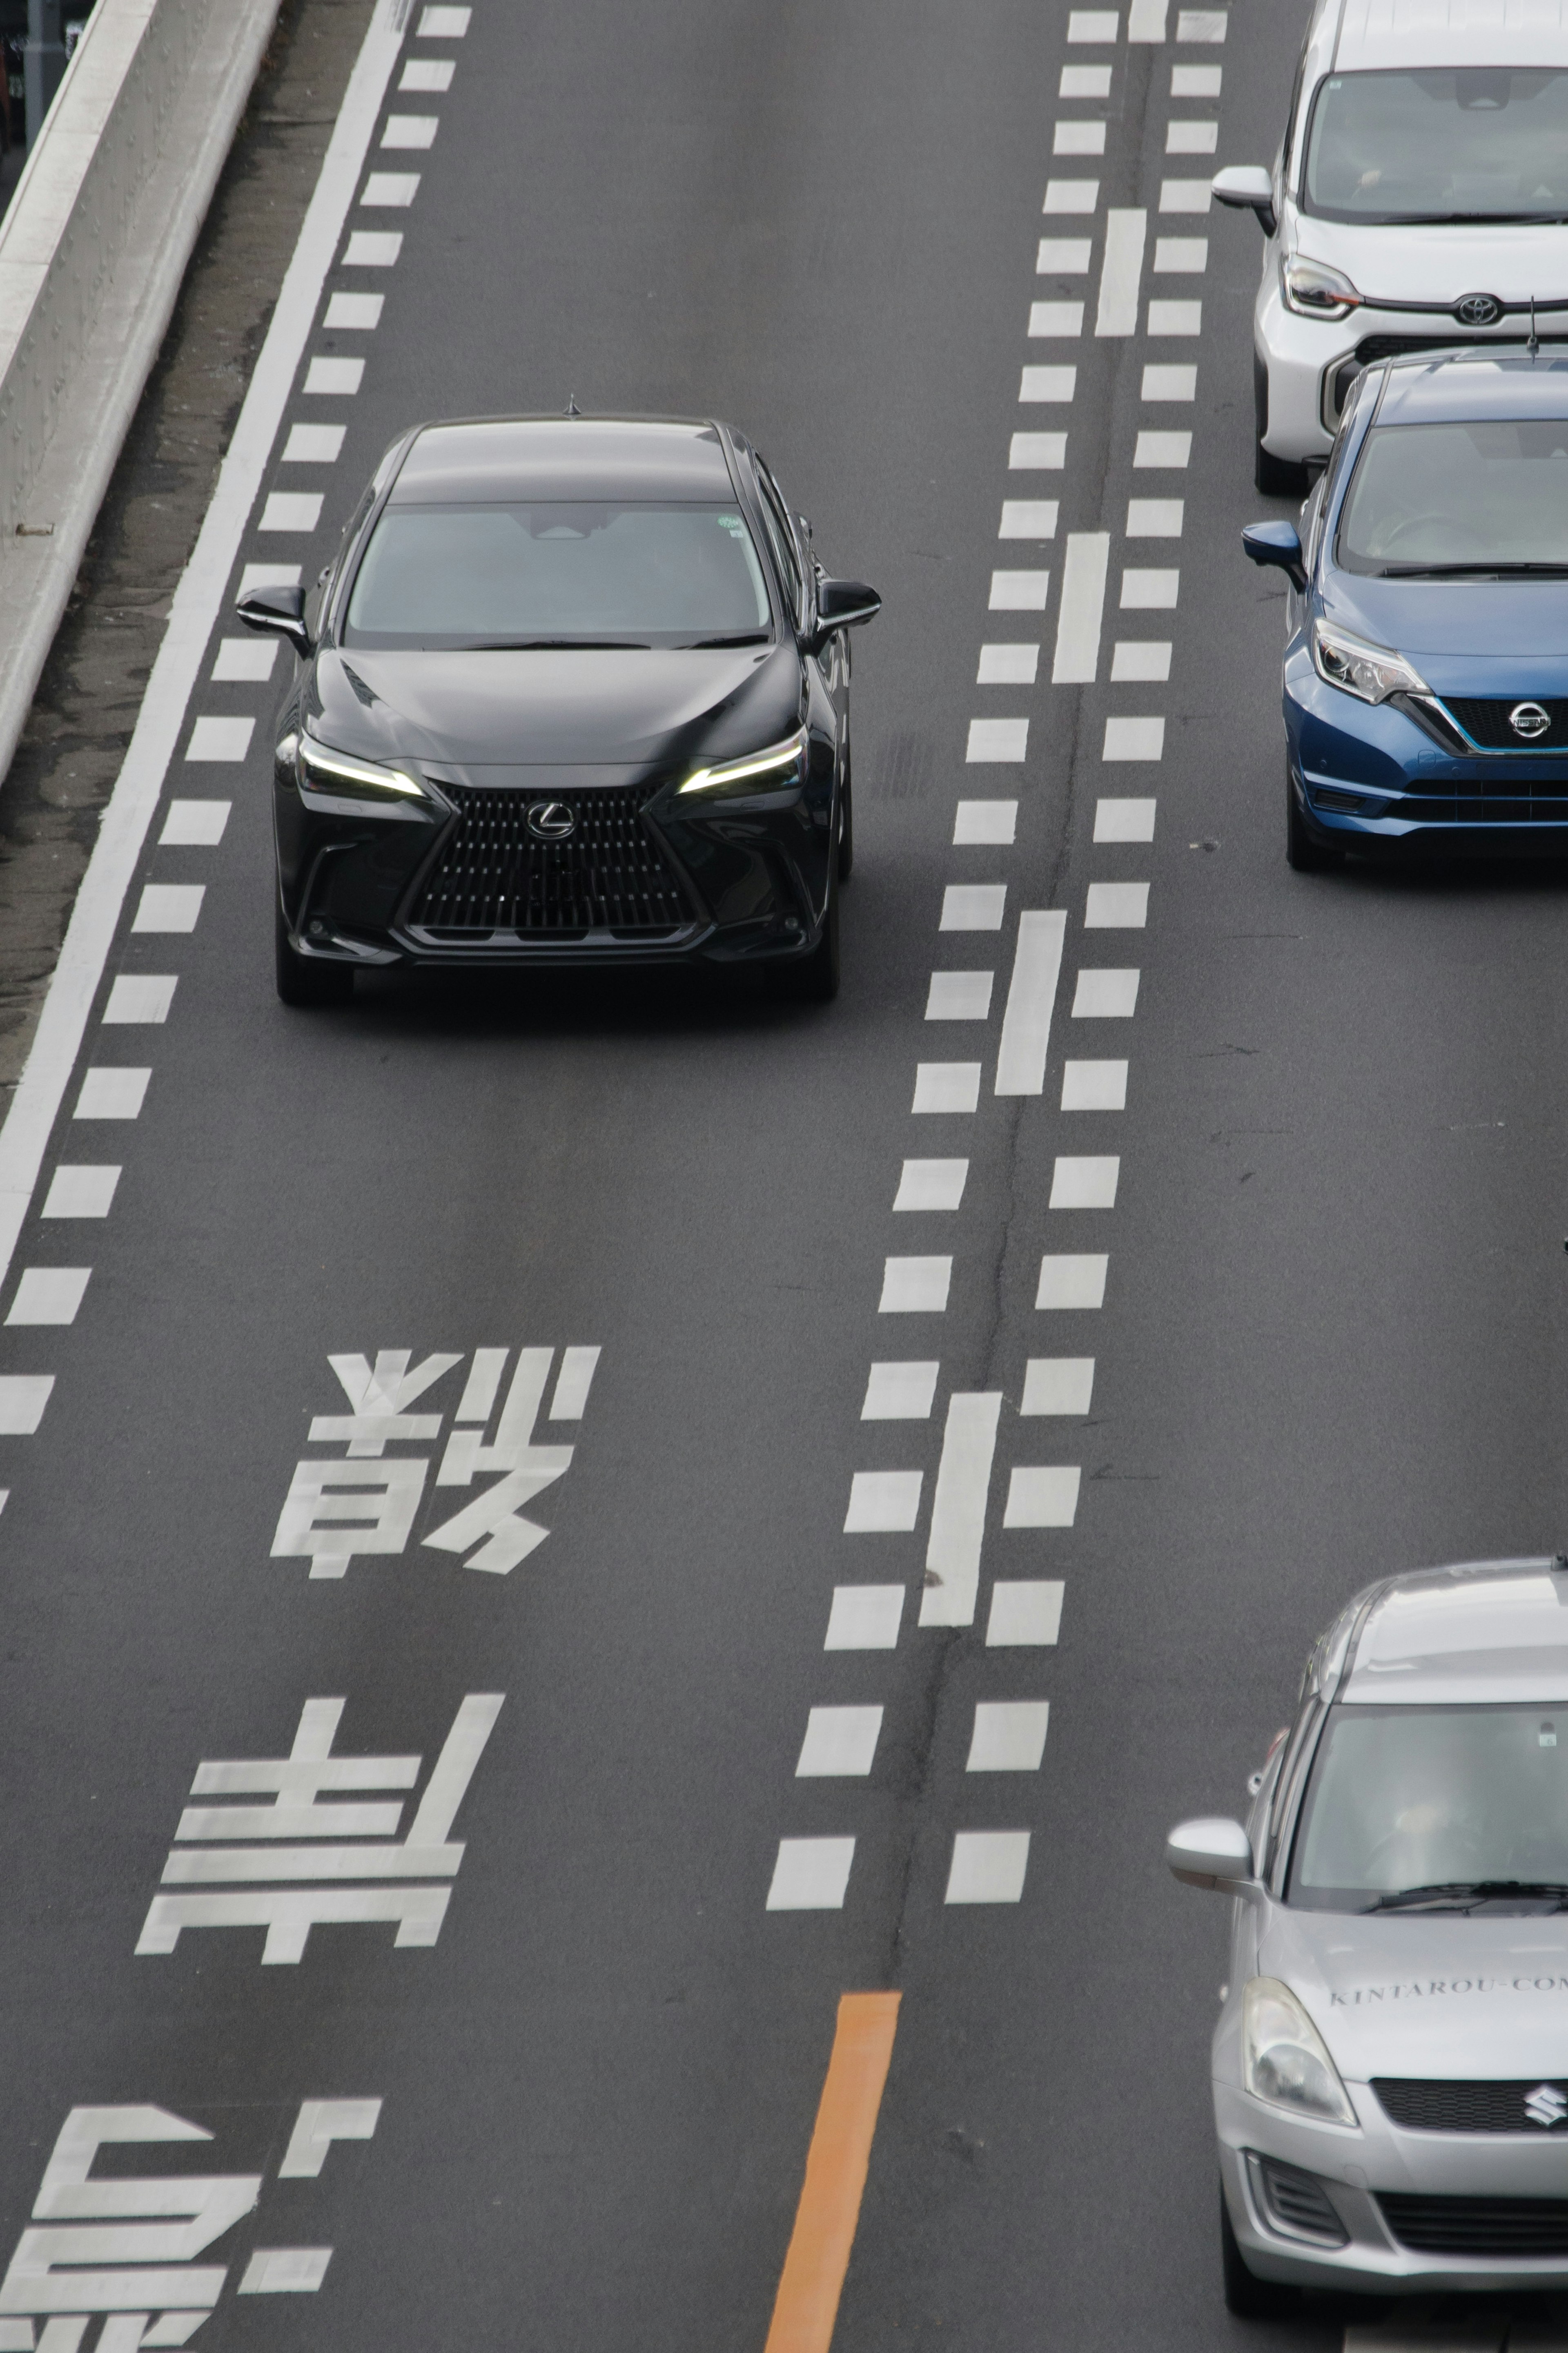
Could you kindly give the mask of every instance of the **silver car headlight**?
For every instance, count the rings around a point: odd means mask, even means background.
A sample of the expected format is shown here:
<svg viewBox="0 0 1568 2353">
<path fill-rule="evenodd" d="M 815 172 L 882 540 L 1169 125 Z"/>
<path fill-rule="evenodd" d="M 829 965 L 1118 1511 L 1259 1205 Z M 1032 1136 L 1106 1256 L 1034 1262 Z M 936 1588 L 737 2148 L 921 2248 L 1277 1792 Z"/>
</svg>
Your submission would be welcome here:
<svg viewBox="0 0 1568 2353">
<path fill-rule="evenodd" d="M 409 772 L 337 751 L 302 733 L 297 743 L 296 773 L 301 787 L 341 798 L 378 799 L 427 798 L 421 783 Z"/>
<path fill-rule="evenodd" d="M 1426 695 L 1431 691 L 1415 668 L 1399 654 L 1360 639 L 1315 617 L 1310 633 L 1314 667 L 1325 681 L 1371 703 L 1381 703 L 1398 691 Z"/>
<path fill-rule="evenodd" d="M 1301 2003 L 1282 1981 L 1268 1978 L 1251 1979 L 1243 1990 L 1243 2084 L 1248 2094 L 1279 2109 L 1356 2127 L 1359 2121 L 1324 2043 Z"/>
<path fill-rule="evenodd" d="M 776 790 L 802 780 L 806 754 L 806 733 L 804 726 L 782 741 L 757 753 L 695 770 L 679 788 L 679 795 L 724 795 Z"/>
<path fill-rule="evenodd" d="M 1282 291 L 1287 307 L 1299 314 L 1332 320 L 1346 317 L 1363 300 L 1353 283 L 1341 271 L 1296 252 L 1286 257 L 1281 263 Z"/>
</svg>

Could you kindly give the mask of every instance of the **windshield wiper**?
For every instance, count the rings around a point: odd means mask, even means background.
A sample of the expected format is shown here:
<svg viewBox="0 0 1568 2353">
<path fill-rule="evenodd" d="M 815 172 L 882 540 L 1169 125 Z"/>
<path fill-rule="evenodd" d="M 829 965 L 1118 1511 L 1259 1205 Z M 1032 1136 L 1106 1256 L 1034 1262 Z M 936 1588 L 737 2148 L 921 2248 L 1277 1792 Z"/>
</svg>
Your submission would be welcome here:
<svg viewBox="0 0 1568 2353">
<path fill-rule="evenodd" d="M 1369 1914 L 1426 1905 L 1464 1911 L 1487 1900 L 1512 1896 L 1532 1899 L 1553 1899 L 1558 1909 L 1568 1908 L 1568 1883 L 1552 1882 L 1503 1879 L 1474 1882 L 1457 1881 L 1414 1887 L 1380 1896 L 1365 1908 Z"/>
<path fill-rule="evenodd" d="M 1519 562 L 1474 560 L 1455 563 L 1392 565 L 1382 567 L 1373 576 L 1387 578 L 1431 578 L 1477 576 L 1505 577 L 1568 577 L 1568 564 L 1522 561 Z"/>
<path fill-rule="evenodd" d="M 652 649 L 647 642 L 616 638 L 595 638 L 577 637 L 561 637 L 512 640 L 478 641 L 456 649 L 462 650 Z"/>
<path fill-rule="evenodd" d="M 771 633 L 766 630 L 755 630 L 738 634 L 709 636 L 683 643 L 678 649 L 725 649 L 768 642 Z"/>
<path fill-rule="evenodd" d="M 1447 212 L 1425 216 L 1393 215 L 1381 216 L 1386 225 L 1412 226 L 1440 225 L 1562 225 L 1568 216 L 1545 213 L 1501 214 L 1491 212 Z M 1447 304 L 1436 303 L 1433 308 L 1447 309 Z"/>
</svg>

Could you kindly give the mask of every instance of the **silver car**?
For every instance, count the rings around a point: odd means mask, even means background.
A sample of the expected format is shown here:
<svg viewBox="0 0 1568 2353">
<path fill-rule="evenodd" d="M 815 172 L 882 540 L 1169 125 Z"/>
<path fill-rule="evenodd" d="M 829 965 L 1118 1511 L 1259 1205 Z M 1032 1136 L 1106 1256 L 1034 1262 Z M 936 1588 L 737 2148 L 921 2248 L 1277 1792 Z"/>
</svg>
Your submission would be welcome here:
<svg viewBox="0 0 1568 2353">
<path fill-rule="evenodd" d="M 1230 1977 L 1212 2048 L 1226 2301 L 1234 2311 L 1261 2316 L 1306 2285 L 1376 2294 L 1568 2286 L 1568 1557 L 1468 1563 L 1392 1577 L 1358 1595 L 1312 1651 L 1296 1718 L 1253 1779 L 1250 1818 L 1188 1820 L 1170 1834 L 1166 1862 L 1180 1881 L 1234 1897 Z"/>
</svg>

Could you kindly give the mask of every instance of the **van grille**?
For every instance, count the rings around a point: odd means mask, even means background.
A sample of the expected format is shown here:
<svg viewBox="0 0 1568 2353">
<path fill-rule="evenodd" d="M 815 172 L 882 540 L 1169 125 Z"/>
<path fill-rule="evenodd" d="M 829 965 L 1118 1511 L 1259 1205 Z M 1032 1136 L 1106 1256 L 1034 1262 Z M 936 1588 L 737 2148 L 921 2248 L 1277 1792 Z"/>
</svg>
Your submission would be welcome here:
<svg viewBox="0 0 1568 2353">
<path fill-rule="evenodd" d="M 1539 2134 L 1543 2130 L 1568 2130 L 1568 2097 L 1562 2120 L 1542 2126 L 1529 2112 L 1525 2102 L 1541 2090 L 1564 2092 L 1563 2085 L 1542 2084 L 1541 2079 L 1516 2081 L 1443 2081 L 1422 2079 L 1373 2079 L 1373 2087 L 1384 2112 L 1397 2125 L 1406 2129 L 1428 2131 Z"/>
<path fill-rule="evenodd" d="M 498 934 L 568 939 L 595 930 L 643 936 L 677 931 L 692 921 L 679 884 L 641 814 L 658 786 L 540 794 L 514 789 L 477 788 L 448 784 L 440 787 L 457 806 L 458 820 L 420 886 L 407 920 L 411 926 L 442 940 L 478 942 Z M 563 839 L 541 839 L 528 828 L 528 811 L 566 811 L 574 829 Z"/>
<path fill-rule="evenodd" d="M 1508 2260 L 1568 2255 L 1568 2200 L 1447 2197 L 1384 2192 L 1376 2200 L 1397 2243 L 1414 2252 Z"/>
</svg>

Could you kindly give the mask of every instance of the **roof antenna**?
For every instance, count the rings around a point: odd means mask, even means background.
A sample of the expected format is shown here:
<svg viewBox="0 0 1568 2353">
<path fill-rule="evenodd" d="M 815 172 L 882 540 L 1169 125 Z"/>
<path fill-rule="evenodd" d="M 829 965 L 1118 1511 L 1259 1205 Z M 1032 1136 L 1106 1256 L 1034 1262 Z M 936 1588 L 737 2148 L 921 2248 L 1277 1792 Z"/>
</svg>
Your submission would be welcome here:
<svg viewBox="0 0 1568 2353">
<path fill-rule="evenodd" d="M 564 414 L 568 417 L 579 417 L 582 413 L 576 405 L 574 394 L 569 393 L 568 402 Z"/>
<path fill-rule="evenodd" d="M 1537 331 L 1534 299 L 1532 293 L 1530 298 L 1530 332 L 1527 348 L 1529 355 L 1533 359 L 1539 354 L 1539 338 Z"/>
</svg>

